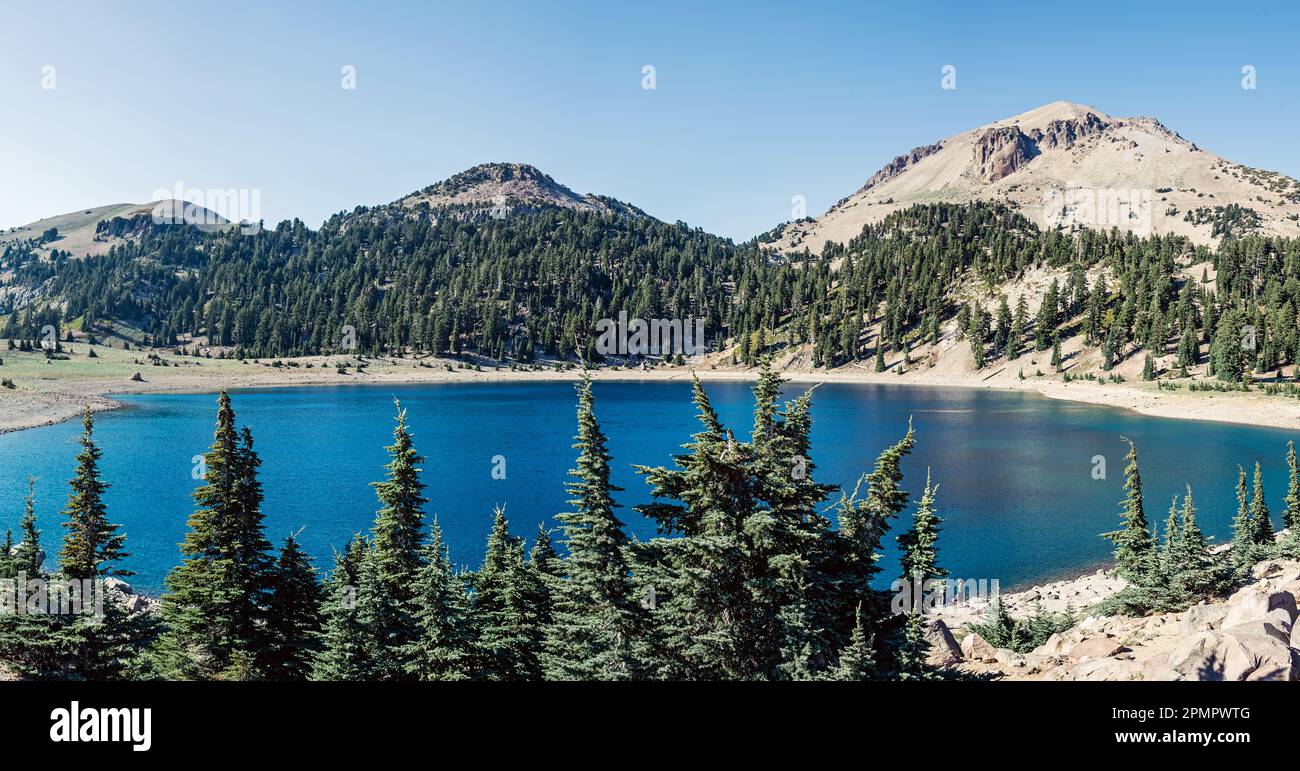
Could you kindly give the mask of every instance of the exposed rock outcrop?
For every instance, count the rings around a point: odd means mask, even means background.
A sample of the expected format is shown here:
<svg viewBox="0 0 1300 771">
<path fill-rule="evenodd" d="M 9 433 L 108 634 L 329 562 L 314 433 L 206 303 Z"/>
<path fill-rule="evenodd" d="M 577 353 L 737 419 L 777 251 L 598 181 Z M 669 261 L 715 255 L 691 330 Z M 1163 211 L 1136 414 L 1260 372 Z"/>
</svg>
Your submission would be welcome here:
<svg viewBox="0 0 1300 771">
<path fill-rule="evenodd" d="M 975 165 L 982 180 L 986 182 L 995 182 L 1017 171 L 1039 154 L 1039 150 L 1033 139 L 1023 133 L 1017 126 L 1004 126 L 988 129 L 976 137 L 973 147 Z"/>
<path fill-rule="evenodd" d="M 869 178 L 865 184 L 859 189 L 858 193 L 864 192 L 881 183 L 896 176 L 921 160 L 940 151 L 943 147 L 942 141 L 914 148 L 910 152 L 896 157 Z"/>
<path fill-rule="evenodd" d="M 1052 120 L 1043 127 L 1030 130 L 1029 135 L 1040 149 L 1069 149 L 1085 137 L 1100 135 L 1110 124 L 1094 113 L 1086 113 L 1077 118 Z"/>
<path fill-rule="evenodd" d="M 114 577 L 104 578 L 104 586 L 109 598 L 121 607 L 131 613 L 154 613 L 161 610 L 161 603 L 159 599 L 135 592 L 132 586 L 124 580 Z"/>
</svg>

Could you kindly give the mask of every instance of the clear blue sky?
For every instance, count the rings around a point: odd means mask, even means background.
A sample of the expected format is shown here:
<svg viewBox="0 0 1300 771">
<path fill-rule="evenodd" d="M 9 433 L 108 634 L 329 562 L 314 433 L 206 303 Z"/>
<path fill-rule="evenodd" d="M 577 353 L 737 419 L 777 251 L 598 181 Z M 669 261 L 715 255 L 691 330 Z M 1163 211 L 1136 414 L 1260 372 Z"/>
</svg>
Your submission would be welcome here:
<svg viewBox="0 0 1300 771">
<path fill-rule="evenodd" d="M 670 222 L 680 219 L 726 236 L 747 238 L 790 217 L 791 196 L 803 195 L 813 216 L 853 191 L 890 158 L 920 144 L 1059 99 L 1090 104 L 1114 116 L 1151 115 L 1200 145 L 1232 160 L 1300 177 L 1300 60 L 1297 56 L 1300 9 L 1293 3 L 1005 3 L 727 2 L 472 2 L 17 2 L 5 1 L 0 17 L 0 228 L 105 203 L 149 201 L 154 191 L 180 181 L 193 188 L 258 188 L 267 222 L 298 216 L 313 227 L 333 212 L 392 200 L 482 161 L 528 161 L 577 191 L 614 195 Z M 940 68 L 957 66 L 957 90 L 940 89 Z M 1241 67 L 1257 66 L 1258 89 L 1241 89 Z M 357 67 L 357 90 L 340 88 L 342 66 Z M 656 66 L 657 89 L 643 91 L 641 67 Z M 56 89 L 40 88 L 44 65 L 55 65 Z"/>
</svg>

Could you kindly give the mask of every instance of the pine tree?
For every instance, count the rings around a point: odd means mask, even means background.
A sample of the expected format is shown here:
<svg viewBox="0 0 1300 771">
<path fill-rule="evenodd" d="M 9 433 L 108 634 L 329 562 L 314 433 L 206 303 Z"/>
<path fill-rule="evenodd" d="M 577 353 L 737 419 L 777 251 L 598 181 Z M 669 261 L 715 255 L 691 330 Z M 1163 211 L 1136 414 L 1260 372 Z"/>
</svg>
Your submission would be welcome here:
<svg viewBox="0 0 1300 771">
<path fill-rule="evenodd" d="M 1153 550 L 1152 538 L 1143 508 L 1143 496 L 1136 447 L 1130 440 L 1124 438 L 1130 449 L 1124 458 L 1129 462 L 1124 471 L 1125 479 L 1125 498 L 1122 504 L 1121 519 L 1122 529 L 1103 534 L 1115 544 L 1114 555 L 1117 575 L 1132 583 L 1141 583 Z"/>
<path fill-rule="evenodd" d="M 8 569 L 15 575 L 21 572 L 30 578 L 40 577 L 44 556 L 39 545 L 40 533 L 36 526 L 34 485 L 37 478 L 28 476 L 28 493 L 24 501 L 24 515 L 20 524 L 22 539 L 16 546 L 8 546 L 5 550 L 6 557 L 12 554 L 12 561 Z"/>
<path fill-rule="evenodd" d="M 819 505 L 835 487 L 814 482 L 815 465 L 809 457 L 810 447 L 812 388 L 778 409 L 777 399 L 784 380 L 767 364 L 755 387 L 754 427 L 751 437 L 752 460 L 747 469 L 756 503 L 741 524 L 747 592 L 748 630 L 743 634 L 752 676 L 767 678 L 801 678 L 829 663 L 837 647 L 819 632 L 829 623 L 821 600 L 811 589 L 822 584 L 821 549 L 829 523 L 819 512 Z"/>
<path fill-rule="evenodd" d="M 1275 536 L 1269 511 L 1265 498 L 1262 479 L 1262 472 L 1260 463 L 1256 461 L 1254 473 L 1254 484 L 1251 505 L 1250 521 L 1254 529 L 1253 542 L 1264 548 L 1261 553 L 1265 552 L 1274 544 Z"/>
<path fill-rule="evenodd" d="M 923 495 L 915 513 L 912 527 L 897 539 L 903 551 L 902 562 L 904 580 L 916 592 L 930 590 L 930 582 L 948 575 L 948 571 L 937 566 L 937 544 L 940 519 L 933 509 L 938 486 L 932 484 L 928 469 Z M 898 657 L 898 669 L 902 679 L 922 679 L 934 676 L 927 663 L 930 646 L 927 636 L 923 607 L 913 607 L 908 616 Z"/>
<path fill-rule="evenodd" d="M 1241 312 L 1235 309 L 1230 309 L 1219 318 L 1211 346 L 1210 353 L 1215 377 L 1223 381 L 1237 382 L 1242 380 L 1243 375 L 1247 374 L 1247 356 L 1241 344 L 1244 321 Z"/>
<path fill-rule="evenodd" d="M 323 622 L 319 652 L 313 657 L 310 679 L 320 681 L 361 680 L 371 679 L 373 672 L 368 634 L 359 616 L 358 604 L 358 585 L 361 579 L 362 566 L 368 547 L 363 537 L 356 535 L 342 553 L 336 554 L 335 567 L 326 590 L 327 600 L 322 612 Z"/>
<path fill-rule="evenodd" d="M 1256 562 L 1257 553 L 1255 538 L 1257 530 L 1252 520 L 1248 496 L 1245 469 L 1239 466 L 1237 489 L 1237 511 L 1232 523 L 1232 562 L 1239 572 L 1247 569 Z"/>
<path fill-rule="evenodd" d="M 576 469 L 569 473 L 578 480 L 568 484 L 576 511 L 557 515 L 565 535 L 568 553 L 566 577 L 555 596 L 553 622 L 547 630 L 544 661 L 547 674 L 551 679 L 582 680 L 588 679 L 615 680 L 638 678 L 643 670 L 636 648 L 644 623 L 643 610 L 632 595 L 632 584 L 626 557 L 627 537 L 614 511 L 617 505 L 610 494 L 619 489 L 610 483 L 610 460 L 605 436 L 595 418 L 590 376 L 585 375 L 579 387 L 578 428 L 575 447 L 579 452 Z"/>
<path fill-rule="evenodd" d="M 229 553 L 233 555 L 231 579 L 237 600 L 234 606 L 234 628 L 242 655 L 252 662 L 269 649 L 270 641 L 267 625 L 267 610 L 276 579 L 276 564 L 272 545 L 265 535 L 261 505 L 264 497 L 259 477 L 260 459 L 255 450 L 252 432 L 246 425 L 240 432 L 240 439 L 235 452 L 235 476 L 233 488 L 235 518 Z"/>
<path fill-rule="evenodd" d="M 908 495 L 901 487 L 902 478 L 901 461 L 915 446 L 915 433 L 910 421 L 905 437 L 884 450 L 877 459 L 873 471 L 863 476 L 851 494 L 842 494 L 837 506 L 838 529 L 829 544 L 830 557 L 820 572 L 823 578 L 819 593 L 825 595 L 829 610 L 824 625 L 833 633 L 853 629 L 854 615 L 860 612 L 868 630 L 880 630 L 889 614 L 889 595 L 871 587 L 880 569 L 878 564 L 883 538 L 891 523 L 907 507 Z M 873 635 L 872 644 L 890 643 Z M 864 484 L 867 488 L 865 497 L 858 497 Z"/>
<path fill-rule="evenodd" d="M 468 600 L 463 582 L 454 572 L 437 519 L 432 522 L 422 566 L 416 577 L 415 616 L 418 635 L 406 657 L 410 675 L 425 681 L 462 680 L 471 677 L 471 636 L 468 627 Z"/>
<path fill-rule="evenodd" d="M 832 675 L 832 679 L 844 681 L 864 681 L 876 679 L 878 675 L 875 653 L 874 635 L 868 633 L 860 608 L 855 610 L 853 628 L 849 641 L 840 654 L 837 666 Z"/>
<path fill-rule="evenodd" d="M 541 679 L 541 627 L 538 621 L 542 590 L 540 577 L 530 572 L 523 558 L 522 540 L 510 535 L 503 507 L 497 507 L 483 565 L 471 580 L 474 590 L 471 609 L 477 633 L 478 669 L 486 679 L 513 681 Z"/>
<path fill-rule="evenodd" d="M 1059 280 L 1054 278 L 1044 296 L 1037 315 L 1035 329 L 1035 350 L 1040 351 L 1047 350 L 1057 330 L 1059 315 L 1058 309 L 1059 301 Z"/>
<path fill-rule="evenodd" d="M 356 622 L 359 628 L 358 644 L 363 652 L 360 661 L 364 669 L 364 679 L 370 681 L 388 681 L 406 679 L 408 666 L 402 646 L 404 629 L 396 628 L 391 621 L 399 615 L 395 601 L 384 582 L 378 553 L 372 544 L 367 544 L 361 555 L 356 588 Z"/>
<path fill-rule="evenodd" d="M 286 539 L 280 551 L 276 568 L 274 587 L 270 598 L 268 615 L 271 635 L 270 651 L 263 669 L 267 678 L 275 680 L 302 680 L 308 677 L 314 655 L 318 648 L 318 636 L 320 629 L 320 608 L 324 596 L 311 561 L 291 534 Z"/>
<path fill-rule="evenodd" d="M 398 402 L 393 444 L 387 447 L 390 458 L 384 481 L 372 483 L 382 506 L 376 516 L 372 538 L 382 579 L 394 592 L 401 592 L 422 566 L 421 550 L 423 545 L 423 505 L 428 501 L 423 495 L 425 485 L 419 478 L 422 459 L 415 450 L 406 423 L 406 412 Z M 398 594 L 398 601 L 407 599 Z"/>
<path fill-rule="evenodd" d="M 16 571 L 14 555 L 15 547 L 13 540 L 12 530 L 7 528 L 5 532 L 5 536 L 4 540 L 0 545 L 0 578 L 13 579 L 16 575 Z"/>
<path fill-rule="evenodd" d="M 1222 577 L 1214 554 L 1196 521 L 1196 509 L 1190 484 L 1188 484 L 1179 515 L 1178 538 L 1173 548 L 1170 567 L 1167 571 L 1174 586 L 1181 596 L 1192 600 L 1217 590 L 1222 584 Z"/>
<path fill-rule="evenodd" d="M 923 495 L 916 510 L 911 528 L 896 538 L 903 551 L 902 562 L 904 580 L 923 582 L 947 576 L 949 572 L 937 565 L 937 547 L 939 527 L 942 521 L 933 508 L 939 485 L 932 484 L 930 473 L 927 468 L 927 477 Z"/>
<path fill-rule="evenodd" d="M 1005 345 L 1005 354 L 1008 361 L 1018 359 L 1021 349 L 1021 342 L 1023 338 L 1028 318 L 1028 312 L 1026 303 L 1025 294 L 1022 293 L 1018 300 L 1009 337 Z M 1059 350 L 1054 355 L 1059 356 Z"/>
<path fill-rule="evenodd" d="M 8 612 L 0 614 L 0 657 L 9 669 L 25 680 L 66 680 L 77 676 L 71 663 L 71 642 L 63 631 L 62 619 L 48 614 Z M 41 570 L 39 531 L 35 528 L 33 478 L 29 478 L 29 493 L 26 499 L 23 521 L 24 539 L 17 549 L 13 546 L 11 533 L 7 531 L 3 554 L 5 558 L 0 579 L 27 581 L 46 578 L 47 574 Z"/>
<path fill-rule="evenodd" d="M 423 525 L 424 485 L 420 478 L 420 464 L 423 460 L 415 450 L 406 423 L 406 411 L 395 401 L 397 412 L 392 445 L 387 447 L 390 458 L 385 479 L 372 484 L 382 505 L 376 516 L 371 540 L 379 585 L 377 589 L 387 600 L 377 606 L 384 614 L 375 619 L 381 628 L 373 632 L 390 642 L 399 662 L 397 667 L 403 674 L 411 669 L 410 663 L 400 660 L 403 651 L 409 651 L 417 635 L 416 624 L 413 614 L 416 576 L 422 567 Z"/>
<path fill-rule="evenodd" d="M 652 489 L 656 502 L 636 507 L 639 512 L 656 521 L 660 532 L 671 537 L 658 539 L 643 547 L 637 570 L 646 580 L 644 591 L 653 591 L 660 651 L 657 657 L 662 675 L 674 679 L 722 679 L 752 675 L 752 661 L 750 636 L 747 631 L 751 617 L 743 523 L 757 505 L 746 469 L 753 449 L 723 428 L 697 376 L 693 378 L 693 398 L 701 428 L 684 448 L 689 452 L 675 457 L 676 469 L 638 467 Z"/>
<path fill-rule="evenodd" d="M 1285 508 L 1283 514 L 1283 527 L 1289 530 L 1300 527 L 1300 465 L 1298 467 L 1294 441 L 1288 441 L 1287 462 L 1289 475 L 1288 480 L 1287 494 L 1285 498 Z"/>
<path fill-rule="evenodd" d="M 100 579 L 110 576 L 130 576 L 131 572 L 118 566 L 128 555 L 125 546 L 125 535 L 118 532 L 118 525 L 109 522 L 103 496 L 108 487 L 99 477 L 99 462 L 103 453 L 93 441 L 93 417 L 88 406 L 83 415 L 82 451 L 78 454 L 76 474 L 70 483 L 71 491 L 64 513 L 66 532 L 60 558 L 61 575 L 70 579 Z M 65 646 L 66 665 L 72 679 L 113 680 L 126 678 L 135 668 L 141 641 L 146 643 L 153 633 L 151 619 L 129 613 L 112 599 L 104 601 L 102 618 L 83 615 L 51 622 L 58 645 Z"/>
<path fill-rule="evenodd" d="M 1000 596 L 995 598 L 989 607 L 985 621 L 971 625 L 971 630 L 995 648 L 1006 648 L 1016 651 L 1023 651 L 1030 640 L 1030 632 L 1008 612 Z"/>
<path fill-rule="evenodd" d="M 128 556 L 125 550 L 125 536 L 117 532 L 118 526 L 109 522 L 102 496 L 109 486 L 100 480 L 98 466 L 103 453 L 93 441 L 93 416 L 88 406 L 83 413 L 83 432 L 80 442 L 82 450 L 77 457 L 77 472 L 70 484 L 72 489 L 64 514 L 68 521 L 63 524 L 67 530 L 60 556 L 60 569 L 68 578 L 89 579 L 111 575 L 126 576 L 132 574 L 116 565 Z"/>
<path fill-rule="evenodd" d="M 1177 567 L 1175 560 L 1180 548 L 1179 516 L 1176 495 L 1171 500 L 1171 504 L 1166 518 L 1163 538 L 1160 549 L 1160 564 L 1166 575 L 1171 575 Z"/>
<path fill-rule="evenodd" d="M 981 305 L 977 302 L 973 307 L 971 313 L 970 326 L 968 331 L 973 364 L 976 370 L 984 368 L 986 359 L 984 339 L 984 329 L 987 324 L 986 318 Z"/>
<path fill-rule="evenodd" d="M 251 431 L 238 432 L 229 397 L 223 390 L 218 396 L 218 411 L 213 443 L 204 457 L 204 484 L 192 493 L 197 506 L 189 518 L 189 530 L 181 546 L 182 562 L 167 575 L 162 615 L 165 630 L 155 653 L 156 667 L 168 679 L 239 679 L 256 674 L 257 663 L 265 657 L 271 644 L 265 616 L 274 581 L 274 565 L 263 529 L 261 508 L 262 492 L 257 475 L 260 462 L 253 447 Z"/>
<path fill-rule="evenodd" d="M 549 531 L 540 523 L 537 537 L 529 554 L 529 566 L 536 573 L 543 593 L 539 605 L 540 623 L 543 629 L 551 623 L 555 590 L 563 579 L 562 572 L 562 561 L 554 548 Z"/>
</svg>

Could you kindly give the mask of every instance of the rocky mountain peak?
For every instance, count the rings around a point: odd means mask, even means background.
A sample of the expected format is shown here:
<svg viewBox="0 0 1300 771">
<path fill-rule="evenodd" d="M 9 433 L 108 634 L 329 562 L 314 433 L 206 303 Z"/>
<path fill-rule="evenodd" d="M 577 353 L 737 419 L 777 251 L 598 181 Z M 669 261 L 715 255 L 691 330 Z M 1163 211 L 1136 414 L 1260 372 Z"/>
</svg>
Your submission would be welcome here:
<svg viewBox="0 0 1300 771">
<path fill-rule="evenodd" d="M 1041 228 L 1061 227 L 1049 215 L 1049 204 L 1071 191 L 1108 196 L 1118 190 L 1143 202 L 1140 215 L 1113 222 L 1095 213 L 1094 221 L 1069 223 L 1068 227 L 1132 229 L 1136 234 L 1169 233 L 1184 236 L 1196 244 L 1214 245 L 1225 236 L 1224 222 L 1233 217 L 1240 224 L 1233 233 L 1300 237 L 1300 181 L 1276 172 L 1242 166 L 1212 154 L 1150 117 L 1113 117 L 1088 105 L 1060 100 L 920 146 L 888 162 L 855 193 L 837 202 L 818 218 L 787 224 L 772 247 L 781 252 L 820 252 L 827 243 L 847 243 L 868 226 L 914 204 L 998 202 L 1017 210 Z"/>
<path fill-rule="evenodd" d="M 580 195 L 530 164 L 493 162 L 477 165 L 401 199 L 397 204 L 406 208 L 426 207 L 433 209 L 451 206 L 474 208 L 489 208 L 500 215 L 551 207 L 624 214 L 631 216 L 646 216 L 642 211 L 633 206 L 605 196 Z"/>
</svg>

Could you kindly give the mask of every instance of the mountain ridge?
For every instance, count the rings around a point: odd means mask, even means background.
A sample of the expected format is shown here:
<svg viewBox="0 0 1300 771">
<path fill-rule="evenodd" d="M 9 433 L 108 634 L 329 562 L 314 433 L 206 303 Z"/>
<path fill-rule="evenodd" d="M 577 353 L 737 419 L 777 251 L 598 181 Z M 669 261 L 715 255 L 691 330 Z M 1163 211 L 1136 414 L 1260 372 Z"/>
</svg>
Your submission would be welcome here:
<svg viewBox="0 0 1300 771">
<path fill-rule="evenodd" d="M 1114 226 L 1127 231 L 1182 234 L 1197 244 L 1216 244 L 1235 223 L 1237 234 L 1300 236 L 1300 182 L 1284 175 L 1243 166 L 1206 151 L 1150 116 L 1114 117 L 1087 105 L 1058 101 L 916 147 L 884 164 L 854 193 L 838 201 L 819 217 L 788 224 L 773 246 L 781 252 L 820 251 L 828 242 L 845 243 L 890 213 L 917 203 L 964 203 L 974 200 L 1004 203 L 1022 212 L 1041 227 L 1065 223 L 1104 230 Z M 1060 207 L 1061 199 L 1083 190 L 1095 196 L 1140 193 L 1141 218 L 1110 217 L 1099 207 L 1089 214 L 1085 205 Z"/>
</svg>

